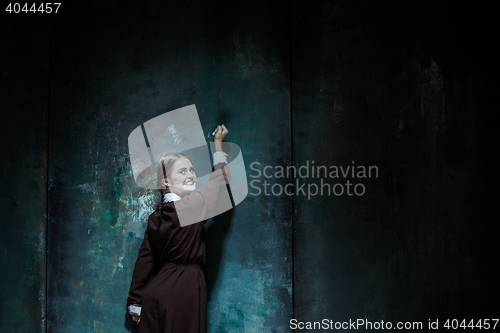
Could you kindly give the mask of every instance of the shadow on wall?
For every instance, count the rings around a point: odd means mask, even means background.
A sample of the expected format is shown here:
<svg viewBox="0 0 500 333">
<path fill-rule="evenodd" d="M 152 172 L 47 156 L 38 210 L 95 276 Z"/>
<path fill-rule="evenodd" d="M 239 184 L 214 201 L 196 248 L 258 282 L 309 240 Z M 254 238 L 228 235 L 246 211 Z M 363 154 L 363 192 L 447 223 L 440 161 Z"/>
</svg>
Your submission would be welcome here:
<svg viewBox="0 0 500 333">
<path fill-rule="evenodd" d="M 206 262 L 205 269 L 209 272 L 205 276 L 206 280 L 208 301 L 211 301 L 212 292 L 218 277 L 221 264 L 221 260 L 226 244 L 226 238 L 230 228 L 232 219 L 234 212 L 234 208 L 222 214 L 215 217 L 212 225 L 206 235 Z"/>
</svg>

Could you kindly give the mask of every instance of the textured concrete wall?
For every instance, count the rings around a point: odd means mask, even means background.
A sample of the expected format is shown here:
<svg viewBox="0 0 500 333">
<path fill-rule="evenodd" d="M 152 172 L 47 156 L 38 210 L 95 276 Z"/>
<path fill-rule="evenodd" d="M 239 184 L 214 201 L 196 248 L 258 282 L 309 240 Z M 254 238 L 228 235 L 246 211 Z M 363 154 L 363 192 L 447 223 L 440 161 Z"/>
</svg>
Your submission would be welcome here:
<svg viewBox="0 0 500 333">
<path fill-rule="evenodd" d="M 125 314 L 125 301 L 147 217 L 159 200 L 153 192 L 139 189 L 134 182 L 127 149 L 128 134 L 142 122 L 168 111 L 193 103 L 197 106 L 205 135 L 221 122 L 231 130 L 228 139 L 241 147 L 249 176 L 258 174 L 249 164 L 259 162 L 259 172 L 266 166 L 306 165 L 378 166 L 378 178 L 355 180 L 364 184 L 367 192 L 361 196 L 251 195 L 232 211 L 217 217 L 208 234 L 209 332 L 289 332 L 288 320 L 316 321 L 326 318 L 337 321 L 361 318 L 389 321 L 499 317 L 491 304 L 500 296 L 495 278 L 497 225 L 492 221 L 495 212 L 494 167 L 488 158 L 496 152 L 491 115 L 495 93 L 490 79 L 492 22 L 486 5 L 455 9 L 435 3 L 351 1 L 212 3 L 198 1 L 96 2 L 62 4 L 60 13 L 49 17 L 3 15 L 0 92 L 2 116 L 2 196 L 0 284 L 0 332 L 135 332 L 137 327 Z M 297 179 L 271 177 L 267 182 L 283 186 Z M 303 184 L 320 184 L 319 178 L 298 180 Z M 346 179 L 325 179 L 332 185 Z"/>
<path fill-rule="evenodd" d="M 48 81 L 49 77 L 49 42 L 50 26 L 48 20 L 39 17 L 32 20 L 26 20 L 18 16 L 8 16 L 1 14 L 0 19 L 0 112 L 2 119 L 0 127 L 1 157 L 0 196 L 1 211 L 0 224 L 0 332 L 40 332 L 45 328 L 46 268 L 47 138 L 49 99 Z"/>
<path fill-rule="evenodd" d="M 498 295 L 491 262 L 497 262 L 493 236 L 499 227 L 490 220 L 494 198 L 489 186 L 488 148 L 493 145 L 486 116 L 491 110 L 493 93 L 486 75 L 490 66 L 489 21 L 485 16 L 489 8 L 457 9 L 435 3 L 430 7 L 426 3 L 350 1 L 335 1 L 319 3 L 294 3 L 292 89 L 293 119 L 293 160 L 301 165 L 308 159 L 324 165 L 376 165 L 379 169 L 379 179 L 355 180 L 366 185 L 366 195 L 360 196 L 318 197 L 309 201 L 296 197 L 294 221 L 294 312 L 297 319 L 307 321 L 329 318 L 338 321 L 361 318 L 376 321 L 428 320 L 454 318 L 461 320 L 496 314 L 490 306 Z"/>
<path fill-rule="evenodd" d="M 247 166 L 257 159 L 274 164 L 278 161 L 290 161 L 289 92 L 287 18 L 279 15 L 279 8 L 264 2 L 220 7 L 201 2 L 158 2 L 146 4 L 129 2 L 107 7 L 100 2 L 82 4 L 54 20 L 51 83 L 50 164 L 50 199 L 48 289 L 48 327 L 51 332 L 65 332 L 76 327 L 82 332 L 119 332 L 137 325 L 125 318 L 125 303 L 135 262 L 149 213 L 155 208 L 159 200 L 154 192 L 140 190 L 134 183 L 128 155 L 127 135 L 142 122 L 179 107 L 196 104 L 207 140 L 217 124 L 224 123 L 231 131 L 228 140 L 241 146 Z M 234 211 L 217 218 L 209 232 L 207 241 L 210 332 L 260 330 L 282 332 L 291 313 L 291 230 L 289 204 L 291 199 L 270 201 L 262 197 L 242 202 Z"/>
</svg>

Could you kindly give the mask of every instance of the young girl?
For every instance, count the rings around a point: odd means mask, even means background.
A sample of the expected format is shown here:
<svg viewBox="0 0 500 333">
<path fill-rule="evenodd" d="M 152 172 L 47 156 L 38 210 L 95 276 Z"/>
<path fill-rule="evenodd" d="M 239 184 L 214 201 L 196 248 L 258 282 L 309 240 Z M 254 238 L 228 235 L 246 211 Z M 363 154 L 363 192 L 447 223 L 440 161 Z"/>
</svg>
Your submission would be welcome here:
<svg viewBox="0 0 500 333">
<path fill-rule="evenodd" d="M 195 192 L 196 176 L 191 160 L 185 155 L 177 153 L 167 154 L 160 159 L 158 167 L 158 182 L 166 188 L 162 192 L 162 201 L 157 210 L 150 215 L 144 237 L 135 266 L 127 303 L 128 312 L 139 325 L 138 333 L 207 333 L 207 291 L 202 267 L 205 261 L 205 233 L 203 225 L 215 208 L 219 194 L 231 177 L 226 159 L 227 155 L 222 150 L 222 142 L 228 131 L 224 125 L 219 125 L 215 132 L 214 142 L 215 146 L 214 167 L 208 181 Z"/>
</svg>

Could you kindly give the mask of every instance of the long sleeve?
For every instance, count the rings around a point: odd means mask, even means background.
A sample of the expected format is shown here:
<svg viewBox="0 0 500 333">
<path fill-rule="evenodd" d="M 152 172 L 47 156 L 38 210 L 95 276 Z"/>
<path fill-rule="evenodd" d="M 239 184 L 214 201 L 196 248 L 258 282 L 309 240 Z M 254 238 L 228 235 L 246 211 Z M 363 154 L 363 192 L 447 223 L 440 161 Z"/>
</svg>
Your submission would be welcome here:
<svg viewBox="0 0 500 333">
<path fill-rule="evenodd" d="M 159 254 L 156 248 L 155 235 L 158 228 L 155 222 L 154 213 L 149 216 L 148 225 L 144 234 L 144 239 L 138 253 L 138 257 L 136 261 L 128 297 L 127 300 L 127 307 L 130 313 L 130 306 L 135 305 L 141 305 L 143 295 L 148 285 L 157 273 L 160 267 L 160 263 Z"/>
<path fill-rule="evenodd" d="M 229 165 L 224 161 L 217 161 L 209 177 L 209 180 L 196 191 L 180 200 L 174 202 L 180 225 L 184 227 L 188 225 L 206 220 L 211 217 L 217 215 L 216 208 L 222 205 L 224 211 L 232 207 L 226 186 L 230 181 L 230 174 Z"/>
</svg>

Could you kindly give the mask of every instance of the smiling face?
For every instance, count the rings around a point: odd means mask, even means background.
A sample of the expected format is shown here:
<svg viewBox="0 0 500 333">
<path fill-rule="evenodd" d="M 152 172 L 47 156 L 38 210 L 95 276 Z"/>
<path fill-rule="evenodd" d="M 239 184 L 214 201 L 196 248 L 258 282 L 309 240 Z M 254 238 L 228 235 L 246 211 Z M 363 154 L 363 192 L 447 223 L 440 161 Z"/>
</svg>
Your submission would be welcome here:
<svg viewBox="0 0 500 333">
<path fill-rule="evenodd" d="M 168 186 L 171 193 L 174 193 L 181 197 L 186 195 L 195 190 L 196 182 L 196 175 L 194 171 L 194 168 L 190 160 L 186 158 L 180 158 L 172 165 L 171 172 L 167 177 L 167 181 L 166 185 Z"/>
</svg>

